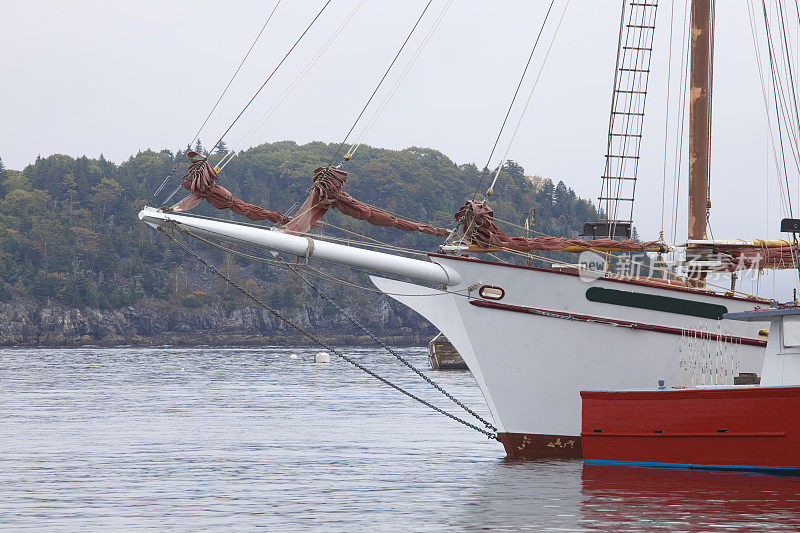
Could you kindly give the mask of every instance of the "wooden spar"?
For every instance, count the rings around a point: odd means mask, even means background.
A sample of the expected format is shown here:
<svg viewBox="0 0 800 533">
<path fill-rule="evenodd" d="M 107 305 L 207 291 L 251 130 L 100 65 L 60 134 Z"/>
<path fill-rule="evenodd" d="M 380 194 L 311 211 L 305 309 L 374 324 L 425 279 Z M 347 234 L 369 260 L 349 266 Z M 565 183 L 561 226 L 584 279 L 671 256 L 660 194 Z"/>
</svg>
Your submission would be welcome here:
<svg viewBox="0 0 800 533">
<path fill-rule="evenodd" d="M 711 97 L 710 93 L 711 73 L 711 34 L 712 0 L 692 0 L 691 15 L 691 51 L 689 156 L 689 188 L 688 240 L 702 240 L 706 238 L 706 215 L 709 203 Z"/>
</svg>

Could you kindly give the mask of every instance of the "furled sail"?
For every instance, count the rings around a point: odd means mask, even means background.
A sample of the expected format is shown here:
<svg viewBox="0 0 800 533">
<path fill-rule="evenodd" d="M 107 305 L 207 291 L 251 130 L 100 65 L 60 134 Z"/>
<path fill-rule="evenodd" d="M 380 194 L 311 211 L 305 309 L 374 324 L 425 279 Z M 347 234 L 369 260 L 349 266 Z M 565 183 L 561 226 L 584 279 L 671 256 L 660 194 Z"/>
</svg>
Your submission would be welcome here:
<svg viewBox="0 0 800 533">
<path fill-rule="evenodd" d="M 284 231 L 297 234 L 306 232 L 317 225 L 328 209 L 335 208 L 347 216 L 378 226 L 393 227 L 406 231 L 416 231 L 444 238 L 450 234 L 449 230 L 422 223 L 415 222 L 392 215 L 357 200 L 342 190 L 348 175 L 342 170 L 331 167 L 320 167 L 315 170 L 312 189 L 309 196 L 293 218 L 279 212 L 267 210 L 234 197 L 231 192 L 215 183 L 220 178 L 214 169 L 201 154 L 190 150 L 187 155 L 191 162 L 187 173 L 183 178 L 183 187 L 193 194 L 173 206 L 173 211 L 187 211 L 195 207 L 205 200 L 218 209 L 229 209 L 252 220 L 269 220 L 274 223 L 284 224 Z"/>
<path fill-rule="evenodd" d="M 182 186 L 193 193 L 173 206 L 173 211 L 187 211 L 195 207 L 205 200 L 218 209 L 229 209 L 235 213 L 255 221 L 268 220 L 274 223 L 281 223 L 288 222 L 289 218 L 279 212 L 269 211 L 235 197 L 226 189 L 215 183 L 219 178 L 216 172 L 207 161 L 205 157 L 193 151 L 188 151 L 187 156 L 191 162 L 187 174 L 183 177 Z"/>
<path fill-rule="evenodd" d="M 661 251 L 663 245 L 657 241 L 637 242 L 630 239 L 619 240 L 609 239 L 583 240 L 584 239 L 543 236 L 528 238 L 509 236 L 497 227 L 493 220 L 494 216 L 492 209 L 484 202 L 467 201 L 455 215 L 456 220 L 460 221 L 464 235 L 470 244 L 475 244 L 485 248 L 504 248 L 520 252 L 543 251 L 557 251 L 561 250 L 576 251 L 576 249 L 589 249 L 638 252 L 655 251 Z"/>
</svg>

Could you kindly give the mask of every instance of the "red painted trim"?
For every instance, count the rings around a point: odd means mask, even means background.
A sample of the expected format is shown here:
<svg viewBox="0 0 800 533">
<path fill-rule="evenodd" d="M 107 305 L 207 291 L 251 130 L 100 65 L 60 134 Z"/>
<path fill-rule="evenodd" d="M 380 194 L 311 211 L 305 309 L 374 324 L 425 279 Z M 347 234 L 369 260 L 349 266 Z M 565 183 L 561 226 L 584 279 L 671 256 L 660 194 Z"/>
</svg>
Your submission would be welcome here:
<svg viewBox="0 0 800 533">
<path fill-rule="evenodd" d="M 611 278 L 598 278 L 598 281 L 606 281 L 616 283 L 628 284 L 687 293 L 717 298 L 721 298 L 745 302 L 751 302 L 761 304 L 768 304 L 770 300 L 757 298 L 747 298 L 707 292 L 700 290 L 685 287 L 681 287 L 658 283 L 650 283 L 642 281 Z M 483 260 L 467 257 L 432 253 L 428 253 L 429 257 L 435 257 L 486 264 L 502 267 L 506 267 L 522 269 L 552 274 L 579 277 L 579 273 L 565 272 L 549 269 Z"/>
<path fill-rule="evenodd" d="M 478 307 L 489 308 L 556 318 L 560 318 L 618 326 L 628 327 L 648 331 L 678 335 L 695 335 L 710 340 L 728 342 L 762 347 L 766 347 L 766 341 L 754 339 L 688 330 L 673 327 L 656 325 L 601 317 L 540 309 L 481 300 L 470 300 L 470 304 Z"/>
</svg>

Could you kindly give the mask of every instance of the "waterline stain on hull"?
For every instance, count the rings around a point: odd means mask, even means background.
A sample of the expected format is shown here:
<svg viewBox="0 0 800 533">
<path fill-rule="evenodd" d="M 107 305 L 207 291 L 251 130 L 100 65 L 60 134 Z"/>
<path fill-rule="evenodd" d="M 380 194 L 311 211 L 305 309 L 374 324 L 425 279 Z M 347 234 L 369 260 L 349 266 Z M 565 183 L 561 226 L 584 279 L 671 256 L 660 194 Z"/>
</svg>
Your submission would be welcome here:
<svg viewBox="0 0 800 533">
<path fill-rule="evenodd" d="M 530 434 L 502 432 L 497 434 L 497 440 L 503 444 L 508 460 L 553 459 L 582 459 L 581 437 L 577 436 Z"/>
</svg>

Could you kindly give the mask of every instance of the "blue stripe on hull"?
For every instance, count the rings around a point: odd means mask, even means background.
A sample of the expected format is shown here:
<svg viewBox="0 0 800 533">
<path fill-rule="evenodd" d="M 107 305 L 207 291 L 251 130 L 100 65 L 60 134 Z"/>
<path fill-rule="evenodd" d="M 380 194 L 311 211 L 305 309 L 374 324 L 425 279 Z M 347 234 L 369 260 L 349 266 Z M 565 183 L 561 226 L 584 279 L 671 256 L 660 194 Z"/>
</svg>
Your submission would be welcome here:
<svg viewBox="0 0 800 533">
<path fill-rule="evenodd" d="M 707 465 L 659 462 L 631 461 L 609 460 L 600 460 L 584 459 L 584 464 L 601 465 L 636 466 L 643 467 L 668 468 L 682 468 L 693 469 L 716 470 L 760 472 L 778 474 L 800 475 L 800 468 L 765 467 L 761 466 L 744 466 L 722 465 Z"/>
</svg>

